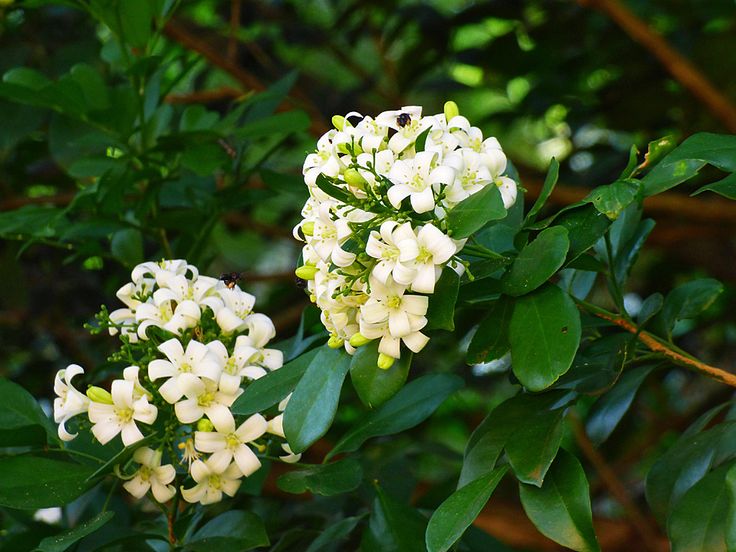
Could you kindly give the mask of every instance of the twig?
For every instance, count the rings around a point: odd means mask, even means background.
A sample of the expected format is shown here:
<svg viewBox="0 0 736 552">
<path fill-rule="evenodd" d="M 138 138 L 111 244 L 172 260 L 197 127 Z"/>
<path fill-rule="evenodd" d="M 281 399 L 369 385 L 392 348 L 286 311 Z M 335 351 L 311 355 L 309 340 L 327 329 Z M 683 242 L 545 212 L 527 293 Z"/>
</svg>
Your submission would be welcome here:
<svg viewBox="0 0 736 552">
<path fill-rule="evenodd" d="M 237 32 L 240 24 L 241 6 L 241 0 L 231 0 L 230 29 L 230 33 L 227 46 L 227 58 L 232 61 L 236 61 L 237 47 L 238 43 L 237 36 Z"/>
<path fill-rule="evenodd" d="M 736 132 L 736 107 L 689 61 L 674 49 L 661 35 L 651 28 L 618 0 L 578 0 L 581 5 L 590 5 L 605 13 L 614 21 L 634 40 L 638 42 L 657 58 L 670 74 L 686 88 L 697 98 L 732 132 Z"/>
<path fill-rule="evenodd" d="M 736 387 L 736 375 L 721 369 L 702 362 L 682 352 L 648 332 L 640 330 L 636 325 L 617 315 L 583 301 L 577 300 L 578 304 L 593 315 L 610 322 L 633 334 L 652 351 L 663 355 L 675 364 L 700 373 L 732 387 Z"/>
<path fill-rule="evenodd" d="M 629 495 L 624 485 L 613 470 L 607 463 L 603 457 L 596 449 L 588 437 L 582 424 L 577 415 L 571 413 L 569 418 L 575 438 L 580 449 L 596 470 L 605 486 L 624 509 L 627 515 L 644 542 L 647 549 L 651 551 L 658 551 L 663 549 L 661 540 L 650 522 Z"/>
<path fill-rule="evenodd" d="M 211 103 L 223 100 L 229 100 L 236 99 L 244 95 L 243 91 L 237 89 L 232 87 L 225 86 L 219 88 L 201 91 L 196 91 L 185 94 L 170 94 L 165 97 L 165 102 L 171 104 Z"/>
</svg>

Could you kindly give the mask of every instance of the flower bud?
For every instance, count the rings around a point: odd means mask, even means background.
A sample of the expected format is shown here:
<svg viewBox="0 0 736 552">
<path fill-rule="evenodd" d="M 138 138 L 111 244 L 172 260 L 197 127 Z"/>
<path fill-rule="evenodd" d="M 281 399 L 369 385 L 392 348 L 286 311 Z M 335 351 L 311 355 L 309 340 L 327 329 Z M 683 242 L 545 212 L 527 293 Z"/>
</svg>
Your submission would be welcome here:
<svg viewBox="0 0 736 552">
<path fill-rule="evenodd" d="M 333 125 L 337 130 L 342 131 L 344 127 L 346 120 L 343 116 L 338 115 L 334 115 L 331 120 Z"/>
<path fill-rule="evenodd" d="M 349 344 L 355 347 L 359 347 L 364 345 L 370 342 L 371 340 L 367 338 L 357 331 L 349 340 Z"/>
<path fill-rule="evenodd" d="M 301 225 L 301 229 L 304 235 L 309 236 L 313 236 L 315 223 L 312 221 L 308 221 Z"/>
<path fill-rule="evenodd" d="M 453 118 L 459 115 L 459 109 L 457 105 L 454 101 L 447 101 L 444 105 L 444 113 L 446 121 L 449 122 Z"/>
<path fill-rule="evenodd" d="M 203 432 L 211 432 L 214 430 L 214 426 L 210 420 L 206 418 L 201 418 L 197 423 L 197 430 Z"/>
<path fill-rule="evenodd" d="M 305 280 L 310 280 L 314 279 L 314 277 L 318 269 L 312 265 L 305 265 L 298 267 L 295 271 L 296 276 Z"/>
<path fill-rule="evenodd" d="M 335 335 L 331 335 L 327 343 L 328 347 L 332 348 L 333 349 L 337 349 L 341 348 L 344 344 L 344 340 Z"/>
<path fill-rule="evenodd" d="M 96 386 L 89 386 L 86 392 L 87 397 L 92 401 L 95 402 L 112 405 L 113 401 L 110 392 L 100 387 Z"/>
<path fill-rule="evenodd" d="M 381 369 L 386 370 L 390 369 L 393 365 L 396 359 L 390 356 L 383 353 L 380 353 L 378 357 L 377 366 Z"/>
<path fill-rule="evenodd" d="M 363 189 L 366 183 L 365 179 L 356 168 L 347 168 L 344 173 L 344 178 L 348 185 L 352 186 L 359 189 Z"/>
</svg>

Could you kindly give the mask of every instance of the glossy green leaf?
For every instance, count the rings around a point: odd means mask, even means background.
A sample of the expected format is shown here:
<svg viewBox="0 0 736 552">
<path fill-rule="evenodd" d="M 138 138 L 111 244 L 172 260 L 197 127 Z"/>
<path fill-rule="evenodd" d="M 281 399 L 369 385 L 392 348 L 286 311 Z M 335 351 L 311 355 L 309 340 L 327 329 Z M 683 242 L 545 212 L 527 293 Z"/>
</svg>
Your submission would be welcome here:
<svg viewBox="0 0 736 552">
<path fill-rule="evenodd" d="M 510 348 L 508 333 L 508 328 L 513 308 L 513 299 L 503 296 L 491 305 L 487 317 L 481 322 L 472 338 L 468 348 L 467 359 L 468 364 L 476 364 L 486 362 L 500 358 L 506 354 Z"/>
<path fill-rule="evenodd" d="M 718 181 L 701 187 L 692 194 L 691 195 L 697 195 L 705 191 L 711 191 L 732 200 L 736 199 L 736 173 L 733 173 Z"/>
<path fill-rule="evenodd" d="M 281 367 L 250 383 L 245 390 L 232 405 L 231 409 L 234 414 L 248 415 L 265 410 L 281 401 L 295 388 L 310 364 L 321 350 L 317 348 L 303 354 Z"/>
<path fill-rule="evenodd" d="M 439 506 L 430 519 L 427 528 L 425 540 L 429 552 L 446 552 L 460 539 L 465 531 L 473 522 L 488 501 L 491 495 L 507 470 L 506 466 L 498 468 L 466 485 L 453 493 Z"/>
<path fill-rule="evenodd" d="M 270 137 L 276 134 L 288 134 L 303 131 L 309 128 L 310 120 L 306 113 L 300 110 L 289 111 L 278 113 L 268 117 L 252 121 L 240 126 L 234 134 L 239 137 L 244 138 L 253 139 L 265 137 Z"/>
<path fill-rule="evenodd" d="M 299 494 L 307 492 L 327 496 L 348 492 L 357 488 L 362 481 L 363 471 L 359 462 L 352 458 L 348 458 L 332 463 L 307 466 L 300 466 L 300 469 L 288 472 L 278 478 L 277 484 L 280 489 L 290 493 Z"/>
<path fill-rule="evenodd" d="M 125 447 L 106 461 L 105 463 L 95 469 L 89 476 L 85 482 L 90 483 L 102 476 L 113 472 L 114 468 L 119 465 L 122 466 L 130 459 L 138 448 L 148 445 L 159 438 L 155 432 L 132 444 Z M 78 437 L 72 444 L 67 446 L 72 446 L 80 441 Z M 95 444 L 98 442 L 93 440 Z M 109 443 L 106 447 L 110 447 Z"/>
<path fill-rule="evenodd" d="M 572 299 L 558 287 L 553 285 L 546 285 L 533 293 L 519 298 L 515 303 L 509 326 L 509 338 L 511 346 L 512 366 L 515 375 L 524 386 L 533 391 L 540 391 L 550 386 L 570 368 L 579 344 L 581 332 L 580 316 Z"/>
<path fill-rule="evenodd" d="M 672 552 L 693 552 L 697 551 L 718 552 L 728 552 L 733 549 L 727 546 L 728 534 L 733 531 L 734 520 L 728 515 L 731 499 L 735 491 L 733 477 L 729 479 L 728 475 L 735 465 L 729 464 L 720 467 L 707 475 L 687 491 L 674 506 L 668 520 L 667 531 L 670 538 Z"/>
<path fill-rule="evenodd" d="M 588 482 L 582 467 L 574 456 L 563 449 L 559 453 L 548 474 L 541 488 L 521 483 L 519 485 L 521 502 L 527 515 L 541 533 L 558 543 L 577 552 L 595 552 L 600 550 L 592 524 L 592 516 Z"/>
<path fill-rule="evenodd" d="M 283 424 L 284 432 L 291 449 L 296 453 L 302 452 L 326 433 L 332 423 L 338 404 L 342 386 L 350 365 L 351 357 L 341 349 L 332 349 L 324 345 L 309 365 L 293 392 L 284 413 Z"/>
<path fill-rule="evenodd" d="M 327 550 L 336 550 L 350 534 L 355 528 L 364 516 L 356 516 L 343 519 L 328 526 L 310 545 L 304 552 L 323 552 Z"/>
<path fill-rule="evenodd" d="M 624 209 L 636 199 L 639 191 L 639 184 L 635 181 L 629 181 L 619 180 L 611 184 L 597 187 L 586 197 L 585 201 L 590 201 L 599 212 L 605 215 L 611 220 L 616 220 Z"/>
<path fill-rule="evenodd" d="M 571 262 L 590 248 L 600 239 L 611 224 L 610 220 L 591 205 L 584 205 L 570 210 L 563 213 L 555 219 L 556 225 L 564 227 L 568 230 L 568 237 L 570 244 L 567 258 L 567 262 Z"/>
<path fill-rule="evenodd" d="M 576 354 L 571 367 L 555 384 L 558 388 L 575 390 L 579 393 L 597 395 L 605 392 L 613 386 L 618 379 L 629 356 L 629 351 L 632 347 L 635 339 L 630 333 L 621 333 L 607 335 L 583 344 Z"/>
<path fill-rule="evenodd" d="M 672 330 L 678 320 L 694 318 L 709 308 L 724 290 L 723 284 L 715 279 L 703 278 L 688 282 L 674 289 L 666 296 L 662 310 L 658 318 L 658 322 L 667 336 L 671 337 Z"/>
<path fill-rule="evenodd" d="M 249 511 L 231 510 L 223 513 L 208 522 L 192 536 L 190 542 L 184 547 L 184 551 L 209 552 L 216 550 L 220 552 L 238 552 L 270 545 L 269 541 L 263 522 L 255 513 Z"/>
<path fill-rule="evenodd" d="M 351 194 L 345 190 L 337 186 L 331 182 L 321 173 L 317 176 L 316 183 L 317 187 L 319 188 L 328 195 L 333 198 L 344 203 L 350 203 L 351 199 Z"/>
<path fill-rule="evenodd" d="M 493 185 L 488 185 L 478 192 L 465 199 L 449 211 L 447 219 L 448 230 L 452 238 L 457 239 L 468 237 L 491 221 L 502 219 L 506 216 L 507 212 L 504 207 L 502 198 L 497 186 Z"/>
<path fill-rule="evenodd" d="M 553 157 L 551 160 L 542 188 L 539 195 L 531 208 L 527 214 L 524 223 L 526 225 L 533 223 L 536 219 L 536 215 L 540 212 L 553 191 L 558 179 L 559 173 L 559 162 Z"/>
<path fill-rule="evenodd" d="M 363 404 L 370 408 L 379 407 L 393 396 L 402 388 L 407 379 L 413 355 L 410 351 L 403 351 L 401 357 L 388 369 L 382 369 L 378 367 L 378 340 L 374 341 L 357 349 L 352 358 L 350 369 L 351 382 Z"/>
<path fill-rule="evenodd" d="M 458 376 L 447 374 L 430 374 L 417 379 L 407 384 L 395 395 L 380 407 L 366 416 L 353 426 L 351 430 L 339 440 L 335 446 L 326 457 L 326 460 L 341 452 L 350 452 L 356 450 L 368 439 L 374 437 L 395 434 L 415 426 L 430 416 L 450 394 L 462 387 L 462 381 Z"/>
<path fill-rule="evenodd" d="M 565 261 L 569 246 L 568 233 L 567 229 L 561 226 L 552 226 L 540 232 L 536 239 L 524 247 L 514 261 L 503 281 L 503 292 L 509 295 L 517 296 L 526 294 L 541 286 L 558 271 Z"/>
<path fill-rule="evenodd" d="M 594 403 L 589 412 L 586 424 L 586 430 L 592 442 L 597 445 L 601 444 L 610 436 L 629 408 L 640 386 L 655 366 L 644 366 L 627 370 L 611 390 L 603 395 Z"/>
<path fill-rule="evenodd" d="M 143 261 L 143 240 L 141 232 L 135 229 L 126 229 L 115 232 L 111 239 L 111 254 L 126 266 L 132 267 Z"/>
<path fill-rule="evenodd" d="M 88 535 L 96 531 L 110 521 L 114 515 L 112 511 L 100 512 L 97 516 L 83 522 L 71 529 L 50 537 L 46 537 L 41 541 L 36 549 L 36 552 L 63 552 Z"/>
<path fill-rule="evenodd" d="M 396 499 L 387 493 L 380 487 L 376 486 L 376 498 L 373 504 L 368 528 L 364 534 L 360 549 L 366 552 L 425 552 L 424 537 L 427 524 L 427 520 L 418 511 Z"/>
<path fill-rule="evenodd" d="M 35 399 L 21 386 L 4 378 L 0 378 L 0 443 L 5 446 L 43 445 L 49 442 L 59 442 L 55 426 L 45 414 Z"/>
<path fill-rule="evenodd" d="M 631 269 L 635 263 L 642 248 L 646 240 L 654 228 L 655 222 L 651 219 L 646 219 L 639 222 L 635 227 L 634 231 L 626 243 L 620 245 L 618 250 L 615 256 L 613 270 L 614 275 L 622 288 Z"/>
<path fill-rule="evenodd" d="M 429 299 L 429 306 L 426 316 L 428 320 L 426 327 L 427 330 L 436 329 L 441 329 L 451 331 L 455 329 L 454 317 L 455 313 L 455 305 L 458 297 L 460 278 L 456 272 L 447 266 L 442 272 L 441 276 L 435 286 L 435 290 Z"/>
<path fill-rule="evenodd" d="M 656 292 L 646 298 L 642 303 L 638 313 L 637 314 L 637 321 L 639 326 L 643 327 L 656 315 L 660 312 L 664 304 L 664 296 L 660 293 Z"/>
<path fill-rule="evenodd" d="M 48 458 L 29 455 L 0 457 L 0 471 L 3 475 L 0 479 L 0 505 L 12 508 L 25 509 L 38 509 L 64 505 L 75 499 L 87 489 L 87 480 L 94 470 L 90 467 L 74 463 Z"/>
</svg>

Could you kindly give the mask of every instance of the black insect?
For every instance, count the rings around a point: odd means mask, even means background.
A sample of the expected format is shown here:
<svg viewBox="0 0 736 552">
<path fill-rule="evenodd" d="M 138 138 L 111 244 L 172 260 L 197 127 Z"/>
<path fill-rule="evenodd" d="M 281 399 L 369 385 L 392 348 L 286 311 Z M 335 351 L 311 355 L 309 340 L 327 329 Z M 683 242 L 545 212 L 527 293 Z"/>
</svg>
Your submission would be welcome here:
<svg viewBox="0 0 736 552">
<path fill-rule="evenodd" d="M 224 282 L 226 287 L 229 289 L 233 289 L 238 282 L 242 277 L 243 273 L 235 272 L 231 272 L 227 273 L 222 273 L 219 279 Z"/>
<path fill-rule="evenodd" d="M 402 113 L 397 116 L 397 122 L 398 126 L 403 127 L 404 127 L 411 123 L 411 116 L 407 113 Z"/>
<path fill-rule="evenodd" d="M 297 277 L 295 279 L 295 283 L 298 288 L 302 289 L 306 289 L 308 286 L 308 284 L 307 280 Z"/>
</svg>

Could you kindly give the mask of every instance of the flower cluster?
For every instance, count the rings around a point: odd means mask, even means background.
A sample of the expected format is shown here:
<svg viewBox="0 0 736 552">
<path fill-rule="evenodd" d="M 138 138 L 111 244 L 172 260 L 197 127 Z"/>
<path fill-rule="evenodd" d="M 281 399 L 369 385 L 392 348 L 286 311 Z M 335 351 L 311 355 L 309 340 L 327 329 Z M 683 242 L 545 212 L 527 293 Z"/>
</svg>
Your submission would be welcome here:
<svg viewBox="0 0 736 552">
<path fill-rule="evenodd" d="M 271 445 L 280 446 L 285 461 L 299 461 L 284 442 L 280 412 L 269 420 L 261 413 L 239 418 L 230 408 L 250 382 L 283 365 L 282 351 L 266 347 L 276 333 L 272 321 L 266 315 L 253 312 L 255 297 L 241 289 L 234 280 L 201 276 L 195 267 L 182 260 L 143 263 L 132 271 L 131 280 L 116 293 L 125 306 L 110 313 L 104 308 L 98 316 L 99 326 L 120 337 L 122 346 L 109 360 L 126 364 L 121 377 L 111 380 L 110 391 L 93 385 L 83 393 L 74 387 L 72 380 L 85 372 L 79 365 L 72 365 L 58 372 L 55 381 L 54 415 L 60 438 L 67 441 L 77 437 L 65 427 L 70 418 L 86 413 L 94 439 L 105 445 L 119 435 L 125 446 L 133 445 L 150 435 L 149 446 L 140 446 L 134 451 L 132 472 L 129 466 L 118 467 L 117 472 L 125 481 L 124 486 L 134 497 L 142 497 L 150 490 L 155 501 L 166 502 L 176 494 L 175 483 L 193 479 L 192 487 L 181 487 L 181 495 L 186 501 L 207 504 L 221 500 L 223 493 L 233 497 L 243 477 L 253 474 L 261 465 L 257 452 L 264 453 Z M 87 426 L 86 419 L 76 419 L 77 427 Z"/>
<path fill-rule="evenodd" d="M 488 186 L 498 186 L 506 210 L 516 201 L 516 182 L 504 174 L 507 160 L 496 138 L 486 138 L 459 113 L 454 102 L 448 102 L 442 115 L 422 116 L 422 107 L 412 106 L 384 112 L 374 118 L 354 113 L 333 117 L 334 128 L 319 138 L 316 152 L 307 156 L 302 170 L 310 196 L 302 211 L 303 220 L 294 228 L 294 236 L 305 243 L 297 275 L 306 281 L 311 300 L 320 308 L 322 322 L 331 335 L 329 344 L 353 352 L 356 347 L 378 338 L 379 366 L 388 369 L 401 354 L 401 344 L 418 353 L 429 340 L 422 330 L 426 326 L 429 300 L 445 266 L 462 273 L 465 264 L 458 255 L 466 241 L 453 239 L 448 230 L 448 214 L 460 203 Z"/>
</svg>

